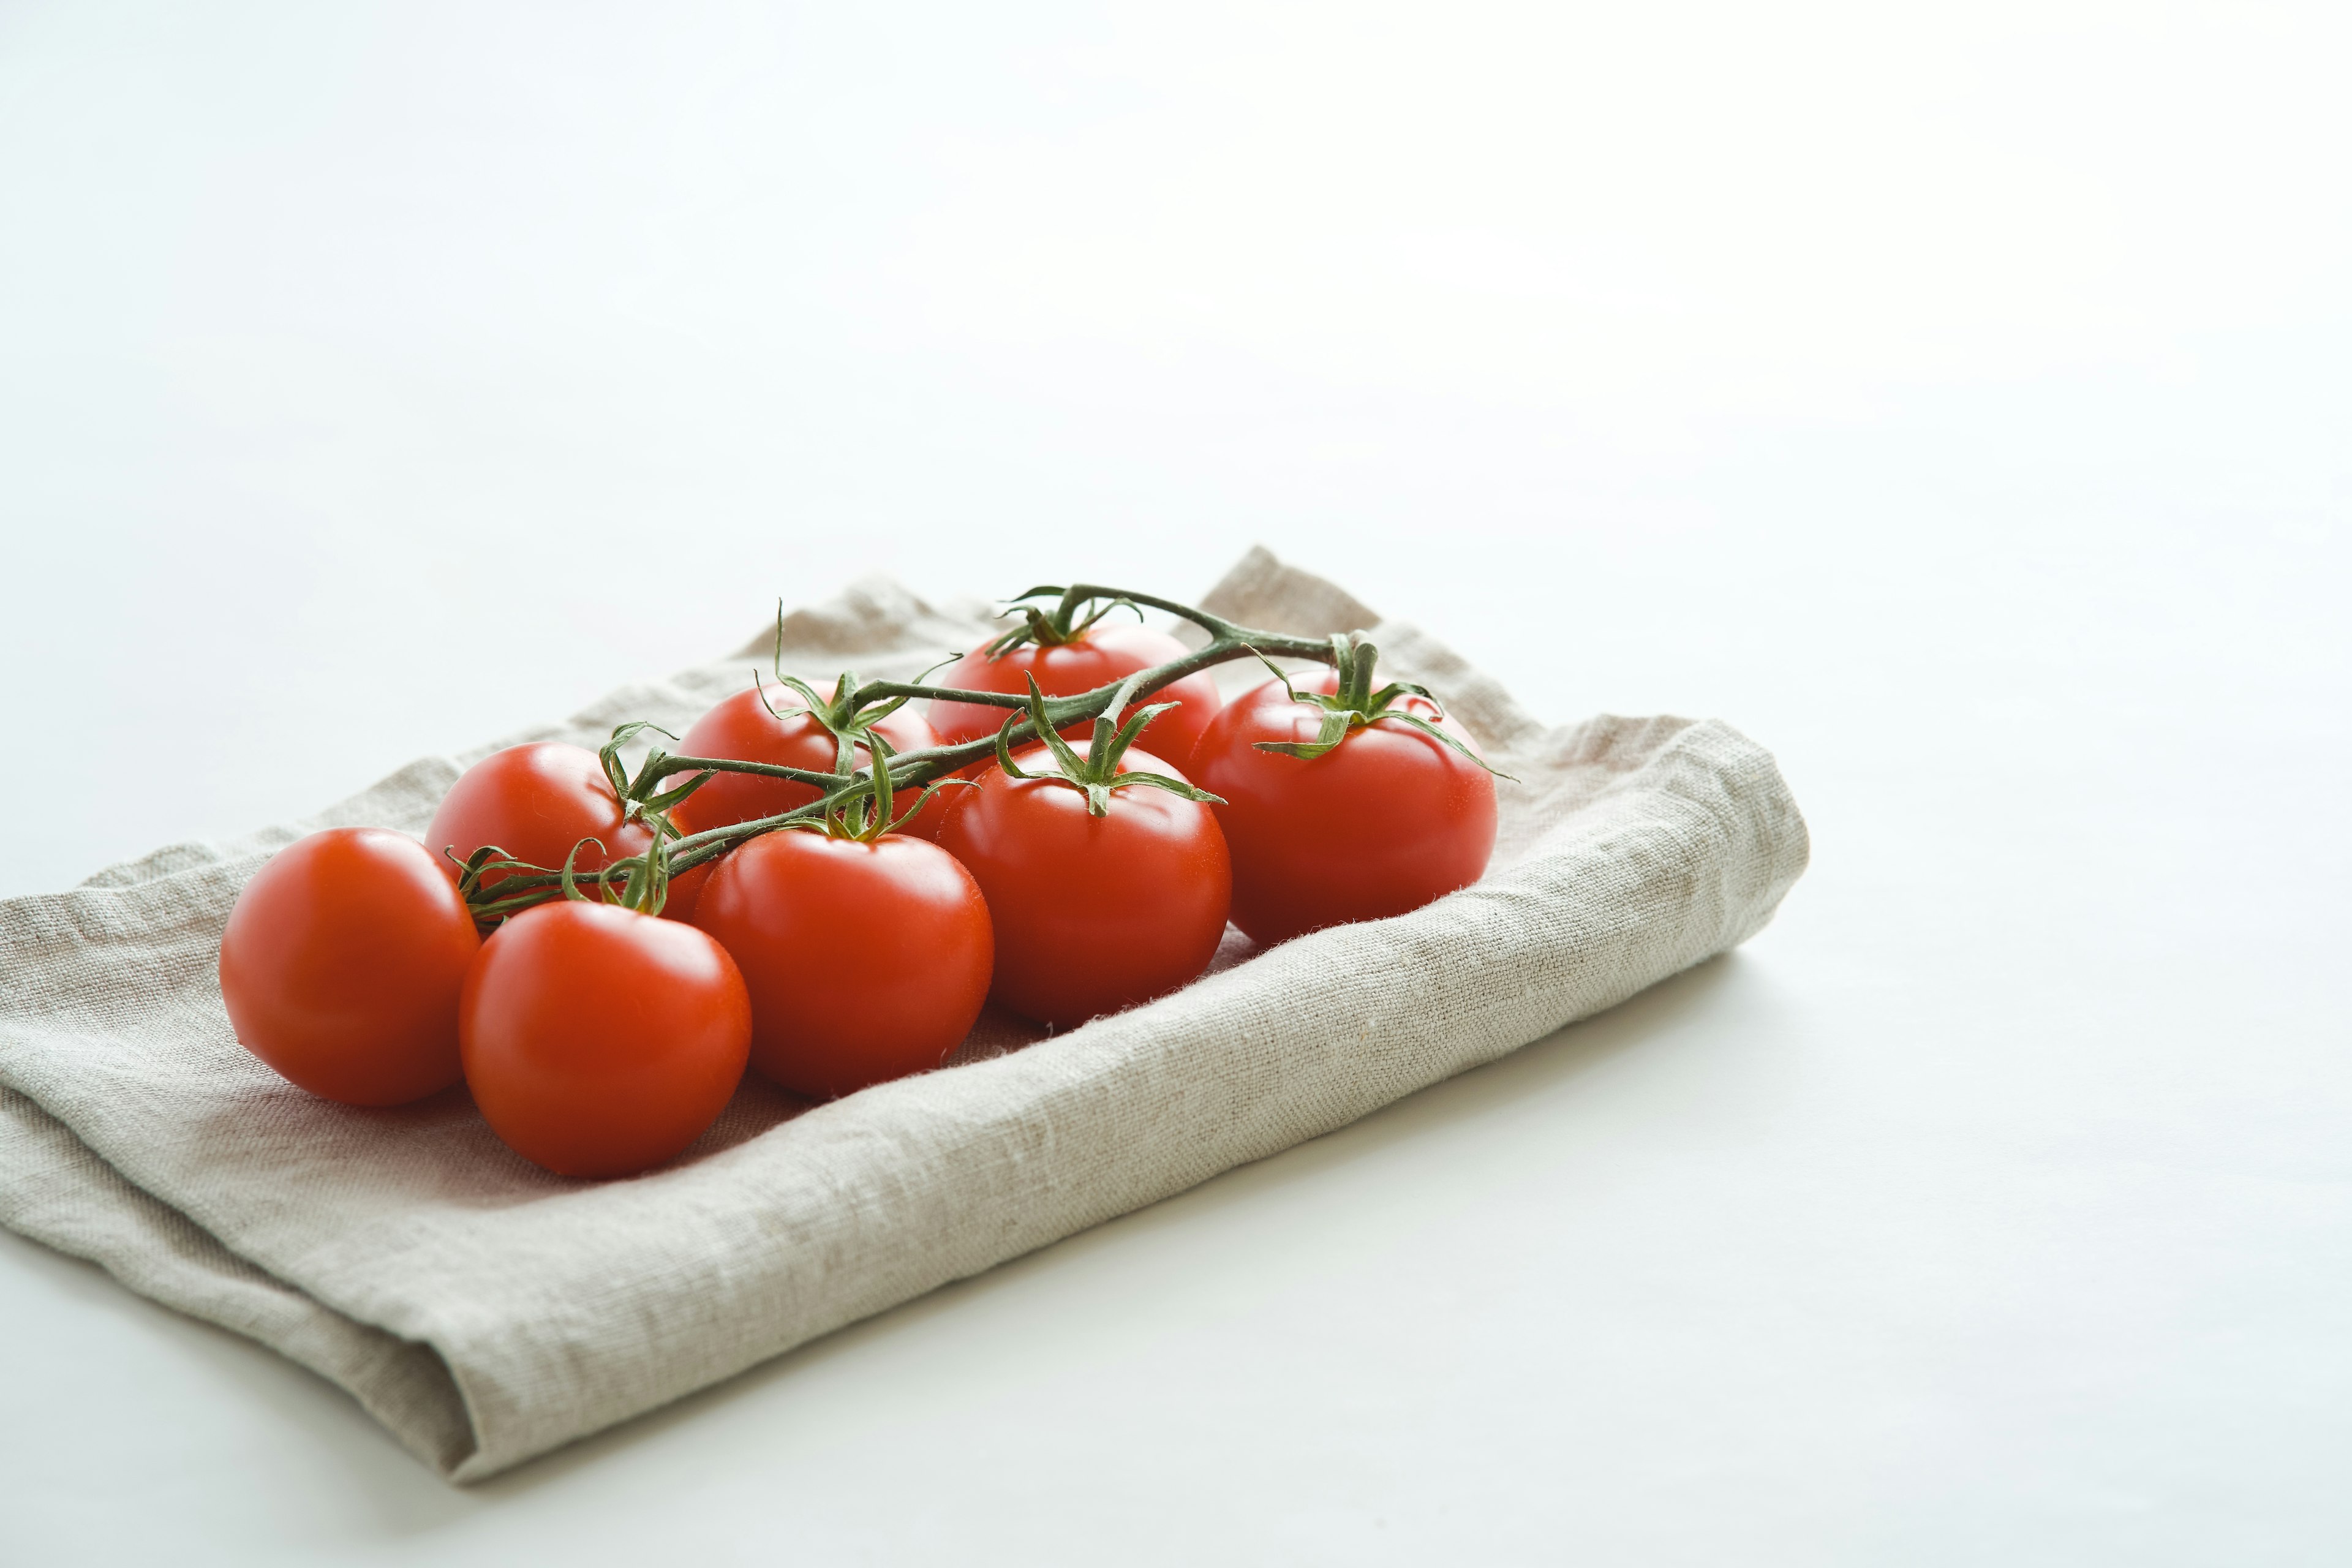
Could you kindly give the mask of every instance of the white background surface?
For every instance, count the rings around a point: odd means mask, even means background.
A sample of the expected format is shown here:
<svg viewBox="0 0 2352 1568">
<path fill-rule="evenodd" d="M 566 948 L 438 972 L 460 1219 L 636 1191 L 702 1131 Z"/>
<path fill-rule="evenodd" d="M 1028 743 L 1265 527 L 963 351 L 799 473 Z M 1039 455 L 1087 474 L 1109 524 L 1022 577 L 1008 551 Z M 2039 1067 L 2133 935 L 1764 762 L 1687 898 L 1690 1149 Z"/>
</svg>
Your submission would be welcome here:
<svg viewBox="0 0 2352 1568">
<path fill-rule="evenodd" d="M 2344 998 L 2352 558 L 2352 110 L 2339 6 L 1307 8 L 142 6 L 0 3 L 0 662 L 14 745 L 0 778 L 0 893 L 54 889 L 117 858 L 310 811 L 421 752 L 463 747 L 732 646 L 771 612 L 880 568 L 928 592 L 1005 593 L 1074 573 L 1195 595 L 1255 539 L 1454 641 L 1554 721 L 1602 710 L 1721 714 L 1776 748 L 1814 828 L 1815 867 L 1761 939 L 1612 1013 L 1326 1139 L 875 1321 L 508 1479 L 460 1493 L 428 1477 L 335 1392 L 266 1352 L 131 1297 L 92 1268 L 0 1235 L 0 1555 L 12 1561 L 2323 1563 L 2352 1558 L 2352 1032 Z"/>
</svg>

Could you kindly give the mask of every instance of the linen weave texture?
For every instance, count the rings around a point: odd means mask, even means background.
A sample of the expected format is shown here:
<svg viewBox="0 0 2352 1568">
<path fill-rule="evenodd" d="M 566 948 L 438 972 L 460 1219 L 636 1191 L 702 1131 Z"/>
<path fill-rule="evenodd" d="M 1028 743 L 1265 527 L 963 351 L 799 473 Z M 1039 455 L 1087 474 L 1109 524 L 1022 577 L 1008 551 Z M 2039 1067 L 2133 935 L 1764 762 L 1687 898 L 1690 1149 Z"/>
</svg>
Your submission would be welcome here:
<svg viewBox="0 0 2352 1568">
<path fill-rule="evenodd" d="M 1255 550 L 1203 602 L 1238 623 L 1312 636 L 1370 628 L 1385 674 L 1431 685 L 1506 773 L 1496 860 L 1481 882 L 1405 917 L 1327 931 L 1260 952 L 1232 930 L 1209 976 L 1160 1001 L 1049 1037 L 992 1011 L 944 1068 L 814 1107 L 750 1077 L 718 1125 L 675 1163 L 635 1180 L 591 1184 L 551 1177 L 503 1149 L 458 1089 L 398 1110 L 353 1110 L 296 1090 L 236 1045 L 214 973 L 219 935 L 238 889 L 274 849 L 323 825 L 374 825 L 418 834 L 470 755 L 422 759 L 321 815 L 224 845 L 178 845 L 100 873 L 74 890 L 0 902 L 0 1224 L 96 1263 L 140 1294 L 257 1340 L 343 1387 L 418 1458 L 457 1482 L 481 1479 L 731 1375 L 819 1335 L 1331 1130 L 1614 1004 L 1756 933 L 1807 863 L 1806 826 L 1769 754 L 1723 722 L 1607 717 L 1547 729 L 1444 647 Z M 934 606 L 880 579 L 782 622 L 782 668 L 819 682 L 842 671 L 904 679 L 996 631 L 982 604 Z M 678 732 L 779 649 L 770 630 L 730 658 L 613 695 L 565 723 L 515 737 L 600 745 L 618 721 L 646 718 Z M 1235 685 L 1264 675 L 1250 664 L 1221 672 Z"/>
</svg>

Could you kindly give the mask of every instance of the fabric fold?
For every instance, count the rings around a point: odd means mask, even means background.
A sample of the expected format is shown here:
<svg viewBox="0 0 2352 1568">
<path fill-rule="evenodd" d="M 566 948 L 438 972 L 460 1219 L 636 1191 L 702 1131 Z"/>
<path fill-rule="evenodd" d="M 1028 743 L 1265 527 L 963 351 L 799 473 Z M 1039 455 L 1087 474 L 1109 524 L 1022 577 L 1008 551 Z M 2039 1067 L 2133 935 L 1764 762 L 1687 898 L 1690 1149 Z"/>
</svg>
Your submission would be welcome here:
<svg viewBox="0 0 2352 1568">
<path fill-rule="evenodd" d="M 480 1479 L 740 1372 L 818 1335 L 1347 1123 L 1408 1093 L 1507 1053 L 1742 942 L 1764 925 L 1807 861 L 1805 824 L 1768 752 L 1721 722 L 1603 717 L 1556 731 L 1532 721 L 1493 681 L 1405 624 L 1380 621 L 1339 588 L 1255 550 L 1203 603 L 1245 622 L 1312 636 L 1370 626 L 1388 668 L 1433 687 L 1508 773 L 1496 863 L 1479 883 L 1405 917 L 1322 931 L 1261 952 L 1234 931 L 1208 977 L 1160 1001 L 1049 1037 L 991 1018 L 945 1068 L 814 1107 L 750 1079 L 716 1127 L 678 1162 L 632 1181 L 576 1184 L 539 1172 L 498 1144 L 460 1089 L 394 1111 L 352 1110 L 292 1089 L 235 1044 L 212 971 L 220 930 L 238 889 L 274 848 L 330 821 L 419 831 L 466 758 L 421 760 L 319 817 L 220 846 L 173 846 L 60 893 L 0 903 L 0 1224 L 99 1264 L 136 1291 L 262 1342 L 345 1388 L 418 1458 L 458 1481 Z M 783 621 L 778 658 L 801 675 L 909 675 L 989 632 L 982 605 L 934 605 L 877 580 Z M 615 694 L 564 725 L 530 733 L 594 745 L 627 718 L 682 728 L 777 648 L 770 632 L 732 658 Z"/>
</svg>

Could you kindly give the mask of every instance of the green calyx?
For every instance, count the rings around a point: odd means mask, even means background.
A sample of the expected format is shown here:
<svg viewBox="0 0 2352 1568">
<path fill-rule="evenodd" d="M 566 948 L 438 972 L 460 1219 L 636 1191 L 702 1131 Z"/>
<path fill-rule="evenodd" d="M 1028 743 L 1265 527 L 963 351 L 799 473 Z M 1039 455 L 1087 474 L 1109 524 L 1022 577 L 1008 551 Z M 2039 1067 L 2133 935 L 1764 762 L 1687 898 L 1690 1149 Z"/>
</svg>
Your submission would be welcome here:
<svg viewBox="0 0 2352 1568">
<path fill-rule="evenodd" d="M 946 778 L 925 784 L 912 806 L 893 816 L 894 795 L 889 760 L 894 752 L 887 739 L 876 732 L 865 741 L 873 763 L 865 786 L 828 798 L 823 816 L 784 823 L 783 828 L 819 832 L 829 837 L 871 843 L 887 833 L 896 832 L 925 808 L 940 789 L 952 786 L 976 787 L 970 779 Z M 845 676 L 843 690 L 849 689 L 848 677 Z"/>
<path fill-rule="evenodd" d="M 644 817 L 653 835 L 644 854 L 623 860 L 608 869 L 599 883 L 603 901 L 650 915 L 658 915 L 666 904 L 670 880 L 668 840 L 681 836 L 665 815 L 655 813 Z M 568 855 L 562 874 L 562 887 L 566 899 L 589 902 L 598 901 L 579 889 L 573 867 L 583 846 L 594 842 L 602 849 L 602 842 L 592 837 L 578 841 Z M 622 873 L 617 888 L 611 878 L 613 870 Z"/>
<path fill-rule="evenodd" d="M 782 673 L 783 611 L 779 600 L 772 679 L 802 700 L 800 705 L 780 707 L 771 700 L 759 671 L 753 670 L 755 690 L 763 708 L 781 723 L 799 715 L 811 719 L 833 738 L 836 751 L 832 773 L 730 759 L 684 757 L 654 748 L 632 779 L 621 758 L 621 749 L 648 731 L 675 742 L 679 738 L 667 730 L 644 721 L 620 725 L 599 754 L 604 772 L 624 805 L 624 821 L 648 820 L 673 808 L 723 771 L 806 783 L 831 796 L 856 784 L 856 751 L 862 746 L 878 756 L 889 748 L 875 726 L 907 704 L 904 694 L 871 696 L 860 702 L 861 683 L 853 671 L 842 673 L 830 698 L 821 696 L 806 680 Z M 667 779 L 684 774 L 683 783 L 665 788 Z"/>
<path fill-rule="evenodd" d="M 1100 599 L 1055 585 L 1039 585 L 1008 602 L 1004 616 L 1021 615 L 1024 623 L 987 643 L 982 649 L 992 662 L 1026 644 L 1051 647 L 1075 641 L 1110 612 L 1123 607 L 1142 618 L 1140 606 L 1126 597 Z M 1059 601 L 1050 610 L 1024 602 L 1059 595 Z M 1077 613 L 1081 605 L 1094 605 L 1082 618 Z"/>
<path fill-rule="evenodd" d="M 644 818 L 653 834 L 646 852 L 615 863 L 599 872 L 581 873 L 576 861 L 588 845 L 605 850 L 604 841 L 592 836 L 575 841 L 557 876 L 562 898 L 574 901 L 608 903 L 656 916 L 666 904 L 670 880 L 668 842 L 682 836 L 663 814 L 649 814 Z M 505 898 L 484 897 L 483 882 L 488 876 L 510 873 L 520 877 L 544 877 L 544 869 L 515 858 L 499 846 L 484 846 L 459 863 L 458 889 L 481 926 L 488 927 L 546 900 L 546 892 L 532 890 Z M 455 861 L 454 854 L 446 849 L 442 852 Z"/>
<path fill-rule="evenodd" d="M 1292 700 L 1321 709 L 1318 734 L 1313 742 L 1256 742 L 1255 749 L 1306 760 L 1320 757 L 1339 746 L 1352 731 L 1383 721 L 1402 724 L 1432 737 L 1497 777 L 1509 778 L 1432 721 L 1398 705 L 1409 696 L 1429 702 L 1442 720 L 1444 711 L 1426 688 L 1410 682 L 1391 682 L 1376 689 L 1371 685 L 1379 654 L 1376 647 L 1359 633 L 1340 633 L 1330 638 L 1338 689 L 1330 694 L 1298 690 L 1283 671 L 1260 654 L 1260 661 L 1279 679 Z"/>
<path fill-rule="evenodd" d="M 861 705 L 856 700 L 860 684 L 854 671 L 845 671 L 838 678 L 832 699 L 822 698 L 807 681 L 778 672 L 775 679 L 803 700 L 800 706 L 780 708 L 769 700 L 765 686 L 759 683 L 755 671 L 755 687 L 764 708 L 781 722 L 796 716 L 805 715 L 828 732 L 836 743 L 836 773 L 845 778 L 855 772 L 856 748 L 887 745 L 874 727 L 904 706 L 908 699 L 900 695 Z"/>
<path fill-rule="evenodd" d="M 1034 676 L 1028 678 L 1029 698 L 1027 715 L 1055 764 L 1054 773 L 1031 773 L 1014 763 L 1010 745 L 1010 733 L 1024 715 L 1015 711 L 996 733 L 996 753 L 999 766 L 1012 778 L 1061 784 L 1084 795 L 1090 816 L 1106 816 L 1112 791 L 1136 785 L 1160 788 L 1200 804 L 1223 805 L 1224 801 L 1171 775 L 1143 771 L 1118 772 L 1119 762 L 1146 727 L 1177 703 L 1146 705 L 1121 722 L 1121 713 L 1148 672 L 1139 672 L 1121 684 L 1105 712 L 1094 719 L 1089 748 L 1083 757 L 1055 729 Z"/>
<path fill-rule="evenodd" d="M 457 867 L 459 895 L 465 900 L 479 928 L 492 927 L 520 910 L 546 900 L 548 893 L 537 889 L 520 895 L 501 898 L 484 889 L 484 880 L 492 874 L 510 873 L 515 876 L 544 877 L 544 869 L 516 859 L 499 846 L 483 846 L 461 861 L 456 857 L 453 847 L 444 847 L 439 853 Z"/>
<path fill-rule="evenodd" d="M 659 787 L 672 771 L 673 755 L 655 746 L 647 754 L 635 779 L 631 778 L 620 754 L 623 748 L 643 734 L 651 733 L 676 742 L 677 737 L 666 729 L 647 721 L 632 721 L 616 727 L 598 753 L 603 771 L 623 806 L 623 821 L 652 820 L 683 801 L 716 775 L 709 770 L 693 773 L 682 784 L 669 788 Z"/>
</svg>

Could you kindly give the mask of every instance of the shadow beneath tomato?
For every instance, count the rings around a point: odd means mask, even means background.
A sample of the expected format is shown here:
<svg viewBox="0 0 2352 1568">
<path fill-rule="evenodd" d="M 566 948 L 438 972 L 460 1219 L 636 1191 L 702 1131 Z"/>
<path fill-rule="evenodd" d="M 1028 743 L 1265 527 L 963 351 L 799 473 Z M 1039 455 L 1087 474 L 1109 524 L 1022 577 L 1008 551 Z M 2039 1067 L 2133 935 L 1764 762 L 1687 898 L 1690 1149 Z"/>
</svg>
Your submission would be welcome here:
<svg viewBox="0 0 2352 1568">
<path fill-rule="evenodd" d="M 1051 1029 L 1016 1016 L 992 1001 L 987 1004 L 964 1041 L 946 1057 L 941 1064 L 942 1069 L 966 1066 L 1017 1051 L 1049 1037 Z"/>
<path fill-rule="evenodd" d="M 992 1002 L 987 1005 L 966 1039 L 940 1063 L 943 1068 L 957 1068 L 1006 1055 L 1049 1037 L 1057 1031 L 1024 1019 Z M 1229 923 L 1207 969 L 1197 979 L 1217 974 L 1245 962 L 1264 950 Z"/>
<path fill-rule="evenodd" d="M 636 1447 L 746 1400 L 759 1400 L 761 1431 L 800 1411 L 813 1423 L 827 1419 L 842 1377 L 890 1379 L 892 1373 L 856 1365 L 861 1358 L 889 1356 L 961 1367 L 979 1355 L 1007 1316 L 1027 1318 L 1038 1289 L 1095 1289 L 1081 1272 L 1066 1287 L 1047 1282 L 1055 1272 L 1084 1269 L 1099 1255 L 1153 1244 L 1143 1239 L 1162 1231 L 1238 1220 L 1223 1211 L 1281 1203 L 1284 1195 L 1327 1181 L 1400 1143 L 1475 1131 L 1532 1100 L 1549 1104 L 1636 1048 L 1676 1039 L 1729 1094 L 1769 1104 L 1787 1076 L 1770 1029 L 1755 1026 L 1772 1008 L 1772 999 L 1754 965 L 1732 954 L 1688 970 L 1605 1013 L 1555 1032 L 1494 1063 L 1429 1087 L 1344 1128 L 1210 1179 L 1202 1184 L 852 1325 L 724 1382 L 469 1489 L 484 1499 L 518 1497 L 593 1472 Z M 971 1327 L 950 1330 L 953 1343 L 938 1344 L 940 1317 L 952 1311 L 970 1315 Z M 1351 1193 L 1317 1201 L 1354 1204 Z"/>
</svg>

